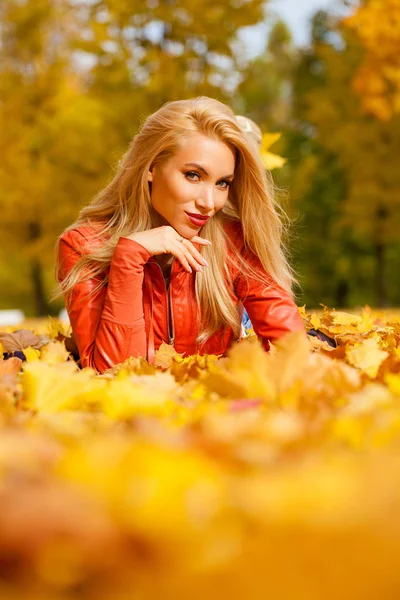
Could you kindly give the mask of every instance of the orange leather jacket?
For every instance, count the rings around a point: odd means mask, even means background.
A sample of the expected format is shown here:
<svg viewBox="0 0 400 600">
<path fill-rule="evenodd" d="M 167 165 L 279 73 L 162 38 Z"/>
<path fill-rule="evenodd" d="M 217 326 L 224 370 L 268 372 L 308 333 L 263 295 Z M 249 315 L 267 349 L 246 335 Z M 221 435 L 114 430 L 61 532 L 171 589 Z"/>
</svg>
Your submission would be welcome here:
<svg viewBox="0 0 400 600">
<path fill-rule="evenodd" d="M 173 260 L 168 293 L 161 268 L 153 257 L 142 245 L 128 238 L 120 237 L 114 251 L 109 268 L 105 272 L 108 276 L 108 283 L 91 297 L 87 297 L 98 283 L 99 279 L 92 279 L 76 284 L 67 303 L 67 309 L 82 367 L 91 367 L 101 372 L 133 356 L 142 356 L 153 363 L 154 353 L 164 341 L 174 345 L 176 351 L 185 355 L 196 354 L 225 354 L 234 340 L 233 330 L 222 328 L 216 332 L 200 347 L 195 343 L 198 334 L 197 305 L 195 293 L 195 272 L 187 273 L 178 260 Z M 224 229 L 240 250 L 242 255 L 265 274 L 265 283 L 244 280 L 239 271 L 233 274 L 231 296 L 238 306 L 241 301 L 248 313 L 255 331 L 267 351 L 270 341 L 276 340 L 288 331 L 305 330 L 298 310 L 291 296 L 276 284 L 264 270 L 259 259 L 245 250 L 239 222 L 230 222 Z M 94 226 L 83 226 L 65 232 L 60 240 L 59 249 L 60 266 L 59 281 L 63 279 L 80 257 L 97 243 Z"/>
</svg>

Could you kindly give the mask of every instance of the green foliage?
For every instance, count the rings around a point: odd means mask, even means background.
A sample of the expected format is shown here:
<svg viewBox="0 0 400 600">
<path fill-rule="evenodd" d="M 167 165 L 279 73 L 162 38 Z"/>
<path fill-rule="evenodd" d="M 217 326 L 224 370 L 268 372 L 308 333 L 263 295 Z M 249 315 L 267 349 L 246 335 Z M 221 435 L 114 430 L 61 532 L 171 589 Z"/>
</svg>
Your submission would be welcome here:
<svg viewBox="0 0 400 600">
<path fill-rule="evenodd" d="M 326 11 L 318 11 L 311 22 L 312 42 L 309 48 L 294 49 L 284 25 L 279 22 L 272 28 L 263 53 L 248 65 L 238 89 L 240 93 L 236 103 L 242 113 L 252 117 L 264 131 L 280 130 L 283 135 L 276 151 L 288 159 L 284 168 L 274 173 L 277 183 L 288 192 L 281 202 L 293 220 L 291 251 L 302 289 L 299 301 L 313 307 L 321 303 L 339 307 L 357 304 L 399 304 L 400 294 L 396 282 L 400 255 L 398 233 L 400 222 L 400 172 L 397 167 L 400 135 L 400 119 L 394 115 L 389 121 L 383 122 L 366 114 L 352 83 L 365 53 L 355 34 Z"/>
<path fill-rule="evenodd" d="M 381 305 L 400 301 L 398 292 L 389 298 L 386 283 L 389 277 L 388 247 L 398 244 L 398 229 L 400 225 L 400 200 L 398 194 L 400 183 L 400 173 L 396 166 L 399 149 L 400 119 L 394 116 L 389 122 L 383 122 L 363 114 L 358 97 L 352 89 L 351 82 L 360 60 L 361 52 L 357 41 L 352 33 L 333 23 L 326 14 L 320 13 L 314 19 L 314 38 L 312 47 L 301 55 L 295 81 L 295 114 L 310 141 L 310 152 L 299 165 L 299 172 L 294 178 L 294 190 L 300 211 L 307 214 L 307 223 L 312 223 L 312 216 L 320 212 L 317 206 L 323 204 L 321 216 L 325 226 L 310 234 L 317 237 L 316 246 L 327 249 L 330 260 L 336 266 L 334 275 L 320 265 L 320 256 L 315 258 L 312 268 L 315 274 L 309 278 L 333 278 L 339 289 L 348 288 L 348 301 L 352 303 L 370 301 Z M 296 192 L 296 184 L 306 177 L 310 180 L 306 188 L 300 184 Z M 312 257 L 313 243 L 306 242 L 307 252 Z M 332 303 L 332 296 L 323 300 Z M 310 173 L 310 159 L 314 164 Z"/>
</svg>

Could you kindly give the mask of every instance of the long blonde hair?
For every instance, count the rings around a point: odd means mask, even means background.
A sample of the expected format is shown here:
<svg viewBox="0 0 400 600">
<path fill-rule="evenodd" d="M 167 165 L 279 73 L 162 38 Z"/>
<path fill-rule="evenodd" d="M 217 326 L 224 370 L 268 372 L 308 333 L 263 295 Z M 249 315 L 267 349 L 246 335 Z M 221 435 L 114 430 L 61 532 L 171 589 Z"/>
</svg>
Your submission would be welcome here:
<svg viewBox="0 0 400 600">
<path fill-rule="evenodd" d="M 202 227 L 201 235 L 213 242 L 211 246 L 200 248 L 211 267 L 196 275 L 196 296 L 199 308 L 199 335 L 197 341 L 201 345 L 222 326 L 231 327 L 236 337 L 240 336 L 240 319 L 237 308 L 229 292 L 229 267 L 233 262 L 245 279 L 254 278 L 264 284 L 268 283 L 242 257 L 240 251 L 225 233 L 224 224 L 228 219 L 241 223 L 244 247 L 256 255 L 271 278 L 291 295 L 295 279 L 286 258 L 286 251 L 282 241 L 286 215 L 279 209 L 274 199 L 274 185 L 270 174 L 266 172 L 257 154 L 248 142 L 231 109 L 219 101 L 206 97 L 199 98 L 169 102 L 147 118 L 119 163 L 113 180 L 93 198 L 89 205 L 81 210 L 77 219 L 66 231 L 85 225 L 96 224 L 97 235 L 102 241 L 81 257 L 59 285 L 52 298 L 63 295 L 67 298 L 78 281 L 96 277 L 99 282 L 92 294 L 106 284 L 108 277 L 105 273 L 109 265 L 119 237 L 153 228 L 151 198 L 147 175 L 151 165 L 165 161 L 176 152 L 180 140 L 189 133 L 196 132 L 221 141 L 234 149 L 236 157 L 234 177 L 226 206 Z M 56 280 L 59 281 L 60 267 L 58 256 L 59 237 L 56 244 Z"/>
</svg>

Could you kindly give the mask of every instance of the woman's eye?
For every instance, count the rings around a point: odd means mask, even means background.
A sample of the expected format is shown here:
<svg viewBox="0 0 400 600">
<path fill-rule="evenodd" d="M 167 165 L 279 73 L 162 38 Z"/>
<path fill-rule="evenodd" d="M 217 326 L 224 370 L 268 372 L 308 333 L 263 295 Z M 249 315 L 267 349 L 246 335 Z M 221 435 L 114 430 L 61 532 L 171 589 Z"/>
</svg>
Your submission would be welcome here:
<svg viewBox="0 0 400 600">
<path fill-rule="evenodd" d="M 187 178 L 193 181 L 196 181 L 200 177 L 198 173 L 194 172 L 186 172 L 185 175 Z"/>
<path fill-rule="evenodd" d="M 200 181 L 201 177 L 199 173 L 191 171 L 187 172 L 185 172 L 185 177 L 189 179 L 191 181 Z M 222 180 L 217 183 L 217 186 L 224 190 L 229 188 L 231 184 L 231 181 L 223 180 Z"/>
<path fill-rule="evenodd" d="M 225 180 L 223 180 L 219 182 L 218 181 L 219 187 L 222 187 L 222 189 L 228 189 L 230 187 L 231 183 L 232 182 Z"/>
</svg>

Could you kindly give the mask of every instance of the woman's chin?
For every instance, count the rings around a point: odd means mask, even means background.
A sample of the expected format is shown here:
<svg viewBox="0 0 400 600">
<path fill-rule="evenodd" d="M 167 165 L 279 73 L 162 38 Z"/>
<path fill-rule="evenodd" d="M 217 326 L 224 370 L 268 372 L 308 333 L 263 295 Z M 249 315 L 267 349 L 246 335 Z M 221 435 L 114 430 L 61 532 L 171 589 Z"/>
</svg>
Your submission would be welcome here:
<svg viewBox="0 0 400 600">
<path fill-rule="evenodd" d="M 176 231 L 185 238 L 190 240 L 190 239 L 198 234 L 201 229 L 202 228 L 193 224 L 188 224 L 190 225 L 183 226 L 179 226 L 175 227 Z"/>
</svg>

